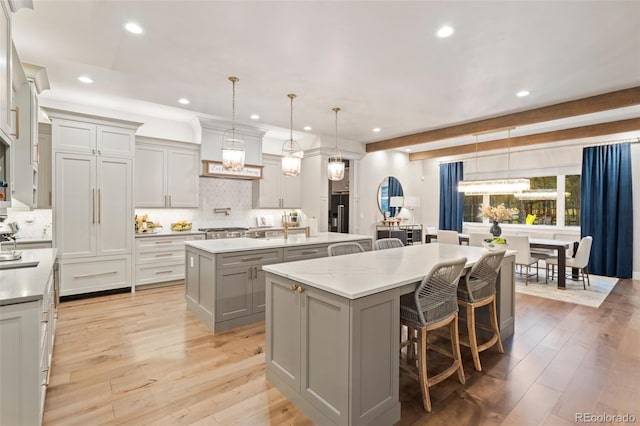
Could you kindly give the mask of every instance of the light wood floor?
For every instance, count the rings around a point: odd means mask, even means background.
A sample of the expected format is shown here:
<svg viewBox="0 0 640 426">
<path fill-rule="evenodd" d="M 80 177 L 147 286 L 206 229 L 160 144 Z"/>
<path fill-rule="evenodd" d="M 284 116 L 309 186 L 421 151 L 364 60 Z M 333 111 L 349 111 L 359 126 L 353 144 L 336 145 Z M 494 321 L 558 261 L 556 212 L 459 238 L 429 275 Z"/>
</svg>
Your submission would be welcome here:
<svg viewBox="0 0 640 426">
<path fill-rule="evenodd" d="M 51 379 L 47 394 L 44 418 L 44 425 L 152 424 L 247 425 L 306 425 L 313 424 L 264 379 L 264 323 L 214 336 L 186 310 L 182 285 L 103 297 L 62 303 L 59 308 Z M 431 389 L 433 411 L 430 415 L 423 411 L 418 382 L 401 375 L 402 424 L 475 425 L 574 424 L 575 413 L 614 414 L 632 413 L 640 421 L 640 282 L 627 280 L 619 283 L 599 309 L 517 294 L 516 336 L 505 344 L 505 355 L 490 350 L 481 354 L 483 373 L 474 371 L 469 350 L 462 348 L 467 383 L 463 386 L 453 377 Z"/>
</svg>

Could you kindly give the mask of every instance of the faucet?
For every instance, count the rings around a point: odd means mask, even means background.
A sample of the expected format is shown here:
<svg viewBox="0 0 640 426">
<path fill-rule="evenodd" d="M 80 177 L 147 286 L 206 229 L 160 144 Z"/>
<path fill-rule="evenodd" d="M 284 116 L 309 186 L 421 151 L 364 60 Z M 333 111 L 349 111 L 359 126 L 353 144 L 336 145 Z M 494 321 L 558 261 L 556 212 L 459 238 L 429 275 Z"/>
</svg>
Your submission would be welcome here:
<svg viewBox="0 0 640 426">
<path fill-rule="evenodd" d="M 283 235 L 285 240 L 288 239 L 288 223 L 286 222 L 282 225 L 284 226 Z"/>
</svg>

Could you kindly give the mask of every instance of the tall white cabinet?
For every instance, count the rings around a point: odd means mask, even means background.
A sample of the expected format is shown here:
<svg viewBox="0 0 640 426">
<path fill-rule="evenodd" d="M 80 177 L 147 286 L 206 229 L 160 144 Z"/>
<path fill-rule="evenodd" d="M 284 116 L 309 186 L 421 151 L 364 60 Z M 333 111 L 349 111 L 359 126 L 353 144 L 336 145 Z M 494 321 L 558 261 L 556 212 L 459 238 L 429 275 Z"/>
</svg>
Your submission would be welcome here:
<svg viewBox="0 0 640 426">
<path fill-rule="evenodd" d="M 133 188 L 134 176 L 133 159 L 135 152 L 134 134 L 141 123 L 110 119 L 45 108 L 52 122 L 53 184 L 53 239 L 61 260 L 60 269 L 60 296 L 100 291 L 133 286 L 132 265 L 134 226 L 134 197 Z"/>
<path fill-rule="evenodd" d="M 263 154 L 263 174 L 262 179 L 253 181 L 253 208 L 301 208 L 302 204 L 302 176 L 287 176 L 282 174 L 281 167 L 281 157 L 267 154 Z"/>
</svg>

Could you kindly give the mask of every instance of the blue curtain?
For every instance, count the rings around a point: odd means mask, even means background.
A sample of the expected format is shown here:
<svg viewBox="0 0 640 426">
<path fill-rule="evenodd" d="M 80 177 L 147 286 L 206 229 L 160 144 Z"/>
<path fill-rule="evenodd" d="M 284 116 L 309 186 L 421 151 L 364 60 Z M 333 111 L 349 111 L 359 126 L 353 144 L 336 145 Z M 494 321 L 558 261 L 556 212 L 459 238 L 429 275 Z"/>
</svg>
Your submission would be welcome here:
<svg viewBox="0 0 640 426">
<path fill-rule="evenodd" d="M 592 235 L 593 241 L 589 265 L 589 271 L 595 274 L 623 278 L 631 278 L 633 264 L 633 219 L 631 151 L 629 143 L 584 148 L 583 153 L 581 185 L 581 236 Z"/>
<path fill-rule="evenodd" d="M 458 183 L 463 180 L 463 162 L 456 162 L 454 163 L 448 163 L 440 164 L 440 197 L 439 220 L 439 229 L 446 230 L 455 230 L 462 233 L 464 193 L 458 192 Z"/>
<path fill-rule="evenodd" d="M 388 187 L 389 201 L 393 197 L 399 196 L 403 196 L 403 189 L 398 179 L 394 177 L 390 176 L 388 179 Z M 390 207 L 390 217 L 395 217 L 397 213 L 398 207 Z"/>
</svg>

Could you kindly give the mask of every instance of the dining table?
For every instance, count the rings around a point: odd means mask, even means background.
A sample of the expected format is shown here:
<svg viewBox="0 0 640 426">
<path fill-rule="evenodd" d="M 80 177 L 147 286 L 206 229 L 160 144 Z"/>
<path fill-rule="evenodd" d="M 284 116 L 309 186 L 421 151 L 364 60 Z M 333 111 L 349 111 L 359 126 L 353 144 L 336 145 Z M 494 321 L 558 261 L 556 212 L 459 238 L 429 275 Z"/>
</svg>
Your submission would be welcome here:
<svg viewBox="0 0 640 426">
<path fill-rule="evenodd" d="M 557 253 L 558 261 L 558 270 L 557 289 L 566 290 L 566 275 L 563 273 L 566 268 L 566 257 L 567 249 L 574 243 L 570 241 L 550 239 L 530 238 L 529 241 L 530 248 L 535 249 L 553 250 Z M 460 245 L 469 243 L 469 234 L 459 233 L 458 236 Z M 437 234 L 431 233 L 425 233 L 425 243 L 430 243 L 437 239 Z M 571 273 L 573 277 L 577 277 L 577 269 Z"/>
</svg>

